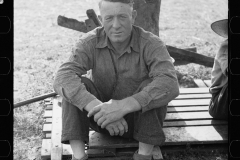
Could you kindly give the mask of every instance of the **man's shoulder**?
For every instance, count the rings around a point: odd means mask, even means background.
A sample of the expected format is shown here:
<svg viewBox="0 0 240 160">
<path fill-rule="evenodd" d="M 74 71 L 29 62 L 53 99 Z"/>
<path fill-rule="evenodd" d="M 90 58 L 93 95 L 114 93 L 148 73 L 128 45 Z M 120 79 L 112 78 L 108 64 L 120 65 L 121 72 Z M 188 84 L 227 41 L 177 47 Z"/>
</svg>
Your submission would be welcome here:
<svg viewBox="0 0 240 160">
<path fill-rule="evenodd" d="M 156 35 L 148 31 L 147 31 L 140 27 L 136 26 L 134 26 L 134 28 L 139 37 L 139 39 L 143 42 L 141 43 L 150 44 L 154 44 L 158 43 L 163 44 L 163 41 Z"/>
</svg>

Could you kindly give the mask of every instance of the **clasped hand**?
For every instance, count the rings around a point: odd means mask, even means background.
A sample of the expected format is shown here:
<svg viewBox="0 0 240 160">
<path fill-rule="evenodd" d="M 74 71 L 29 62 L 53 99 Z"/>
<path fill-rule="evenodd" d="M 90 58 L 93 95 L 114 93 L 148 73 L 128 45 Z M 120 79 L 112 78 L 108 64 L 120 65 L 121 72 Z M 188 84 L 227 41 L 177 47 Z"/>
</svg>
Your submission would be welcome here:
<svg viewBox="0 0 240 160">
<path fill-rule="evenodd" d="M 104 128 L 109 124 L 116 121 L 120 120 L 125 115 L 124 111 L 124 107 L 122 101 L 120 100 L 110 100 L 110 101 L 102 103 L 96 106 L 89 111 L 88 116 L 89 117 L 93 116 L 94 114 L 94 121 L 97 122 L 98 125 L 102 127 L 100 128 Z"/>
</svg>

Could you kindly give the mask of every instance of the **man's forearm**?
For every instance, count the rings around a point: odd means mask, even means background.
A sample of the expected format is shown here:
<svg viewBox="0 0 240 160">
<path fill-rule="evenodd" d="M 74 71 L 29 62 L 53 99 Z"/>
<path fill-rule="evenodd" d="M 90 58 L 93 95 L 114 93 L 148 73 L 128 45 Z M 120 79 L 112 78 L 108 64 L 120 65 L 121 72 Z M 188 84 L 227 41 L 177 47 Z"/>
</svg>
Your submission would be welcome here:
<svg viewBox="0 0 240 160">
<path fill-rule="evenodd" d="M 137 100 L 132 97 L 128 97 L 126 98 L 122 100 L 121 100 L 123 104 L 123 109 L 124 115 L 128 114 L 129 113 L 141 110 L 141 107 Z"/>
</svg>

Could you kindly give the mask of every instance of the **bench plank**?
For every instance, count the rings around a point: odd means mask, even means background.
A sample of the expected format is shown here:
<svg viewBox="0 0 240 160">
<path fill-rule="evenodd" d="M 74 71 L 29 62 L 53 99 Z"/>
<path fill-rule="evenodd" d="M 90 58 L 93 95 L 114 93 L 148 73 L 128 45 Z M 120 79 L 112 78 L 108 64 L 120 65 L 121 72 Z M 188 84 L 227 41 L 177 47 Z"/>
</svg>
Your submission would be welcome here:
<svg viewBox="0 0 240 160">
<path fill-rule="evenodd" d="M 166 127 L 179 127 L 196 126 L 200 126 L 213 125 L 217 125 L 228 124 L 228 122 L 223 120 L 212 120 L 214 119 L 206 120 L 184 120 L 186 121 L 179 119 L 181 120 L 175 121 L 164 121 L 163 125 L 164 129 Z M 48 125 L 48 127 L 44 127 L 44 131 L 42 131 L 46 134 L 46 138 L 51 138 L 51 129 L 52 125 L 50 124 L 43 124 L 45 125 L 43 126 Z"/>
<path fill-rule="evenodd" d="M 51 145 L 51 160 L 61 160 L 62 158 L 62 145 L 61 141 L 62 123 L 62 109 L 58 104 L 59 99 L 57 98 L 56 97 L 53 101 L 53 112 L 52 127 Z"/>
<path fill-rule="evenodd" d="M 50 105 L 46 105 L 48 106 L 44 109 L 48 110 L 52 110 L 52 107 L 54 106 Z"/>
<path fill-rule="evenodd" d="M 163 130 L 166 136 L 166 140 L 164 145 L 176 145 L 197 144 L 204 144 L 223 143 L 227 143 L 228 134 L 228 129 L 227 125 L 220 125 L 218 126 L 204 126 L 182 127 L 177 127 L 163 128 Z M 126 139 L 119 137 L 113 137 L 105 135 L 95 132 L 92 131 L 90 136 L 89 147 L 90 148 L 96 149 L 101 148 L 119 148 L 134 147 L 138 147 L 138 145 L 137 141 L 133 140 Z"/>
<path fill-rule="evenodd" d="M 45 112 L 43 118 L 47 118 L 52 117 L 52 110 L 45 110 Z"/>
<path fill-rule="evenodd" d="M 51 140 L 45 139 L 43 139 L 42 142 L 41 154 L 41 158 L 45 160 L 46 159 L 48 159 L 51 153 Z"/>
<path fill-rule="evenodd" d="M 43 131 L 44 133 L 49 132 L 51 132 L 52 128 L 52 124 L 44 124 L 43 127 Z"/>
<path fill-rule="evenodd" d="M 204 112 L 190 112 L 174 113 L 167 113 L 165 120 L 165 121 L 169 121 L 184 120 L 198 120 L 203 119 L 207 120 L 208 119 L 212 119 L 212 116 L 206 111 Z"/>
<path fill-rule="evenodd" d="M 207 93 L 203 94 L 181 94 L 177 97 L 175 98 L 176 100 L 181 99 L 203 99 L 210 98 L 213 96 L 210 94 L 205 94 Z"/>
<path fill-rule="evenodd" d="M 205 93 L 209 93 L 209 88 L 205 87 L 206 88 L 180 88 L 180 94 L 198 94 Z"/>
<path fill-rule="evenodd" d="M 168 106 L 187 106 L 202 105 L 209 105 L 210 101 L 210 99 L 190 99 L 186 100 L 173 100 L 170 102 L 169 102 Z"/>
<path fill-rule="evenodd" d="M 168 121 L 163 123 L 163 128 L 170 127 L 180 127 L 195 126 L 203 126 L 218 125 L 225 125 L 229 123 L 227 121 L 219 120 L 192 120 L 190 121 Z"/>
<path fill-rule="evenodd" d="M 207 111 L 208 109 L 208 105 L 203 105 L 201 106 L 188 106 L 184 107 L 172 106 L 168 106 L 167 111 L 168 113 L 175 112 L 188 112 L 193 111 L 191 112 L 203 111 Z M 50 123 L 52 123 L 52 117 L 49 117 L 45 119 L 45 124 Z M 50 113 L 51 112 L 53 111 L 49 111 L 49 115 Z"/>
<path fill-rule="evenodd" d="M 191 107 L 193 106 L 189 107 L 170 107 L 170 105 L 167 109 L 167 113 L 172 113 L 187 112 L 197 112 L 201 111 L 199 112 L 204 111 L 208 111 L 208 108 L 210 107 L 206 106 L 195 106 Z"/>
</svg>

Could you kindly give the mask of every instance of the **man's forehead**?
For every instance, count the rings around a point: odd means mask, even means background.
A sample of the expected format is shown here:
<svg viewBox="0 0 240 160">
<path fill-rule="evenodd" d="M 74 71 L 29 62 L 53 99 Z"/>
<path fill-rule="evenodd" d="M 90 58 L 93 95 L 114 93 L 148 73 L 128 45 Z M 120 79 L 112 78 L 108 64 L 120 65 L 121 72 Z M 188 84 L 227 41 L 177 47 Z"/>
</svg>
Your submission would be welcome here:
<svg viewBox="0 0 240 160">
<path fill-rule="evenodd" d="M 119 2 L 129 4 L 129 3 L 133 3 L 135 1 L 133 0 L 104 0 L 102 1 L 115 2 Z"/>
</svg>

